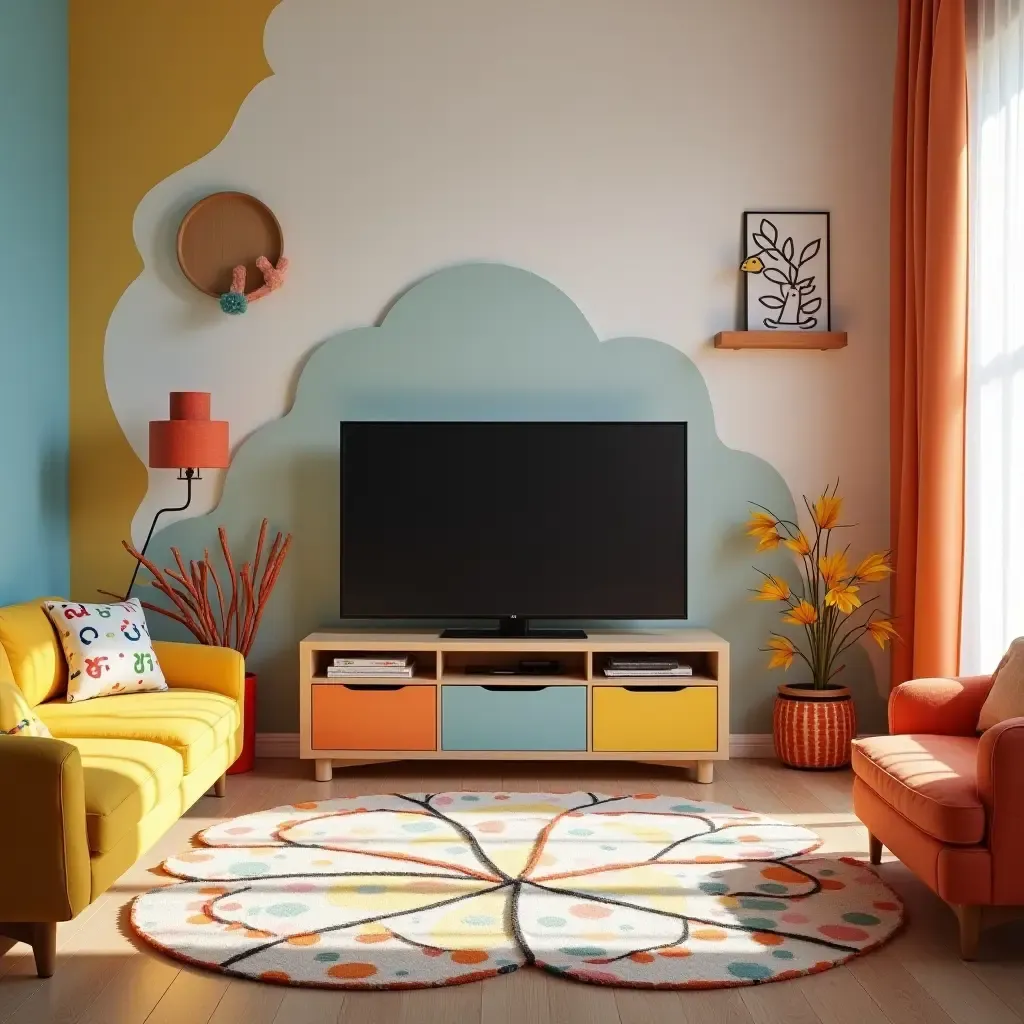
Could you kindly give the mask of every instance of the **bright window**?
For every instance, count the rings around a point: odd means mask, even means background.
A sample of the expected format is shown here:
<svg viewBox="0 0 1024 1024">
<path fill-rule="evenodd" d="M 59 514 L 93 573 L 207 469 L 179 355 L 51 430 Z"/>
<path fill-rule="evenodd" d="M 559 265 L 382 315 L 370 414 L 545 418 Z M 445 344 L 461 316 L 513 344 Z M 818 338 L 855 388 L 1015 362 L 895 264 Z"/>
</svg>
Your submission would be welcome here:
<svg viewBox="0 0 1024 1024">
<path fill-rule="evenodd" d="M 972 34 L 974 38 L 971 90 L 972 151 L 971 156 L 971 277 L 967 425 L 966 537 L 961 672 L 991 672 L 1013 637 L 1024 634 L 1024 23 L 1021 0 L 978 0 Z"/>
</svg>

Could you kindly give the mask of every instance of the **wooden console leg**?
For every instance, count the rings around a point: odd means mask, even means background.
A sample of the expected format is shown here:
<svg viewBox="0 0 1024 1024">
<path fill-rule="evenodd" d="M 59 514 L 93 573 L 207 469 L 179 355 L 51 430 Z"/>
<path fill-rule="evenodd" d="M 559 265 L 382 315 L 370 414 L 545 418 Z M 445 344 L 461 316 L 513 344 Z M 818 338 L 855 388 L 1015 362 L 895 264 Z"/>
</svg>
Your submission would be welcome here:
<svg viewBox="0 0 1024 1024">
<path fill-rule="evenodd" d="M 214 795 L 221 798 L 226 796 L 227 777 L 226 773 L 215 781 L 214 786 Z"/>
<path fill-rule="evenodd" d="M 698 760 L 696 763 L 696 778 L 698 783 L 703 784 L 711 784 L 714 780 L 714 762 L 709 760 Z"/>
<path fill-rule="evenodd" d="M 958 918 L 960 939 L 960 955 L 963 960 L 972 961 L 976 959 L 979 943 L 981 927 L 982 909 L 979 905 L 954 905 L 954 910 Z"/>
<path fill-rule="evenodd" d="M 333 761 L 330 759 L 315 759 L 315 779 L 319 782 L 330 782 L 333 778 Z"/>
<path fill-rule="evenodd" d="M 879 865 L 881 862 L 883 845 L 881 841 L 873 835 L 869 834 L 869 857 L 871 865 Z"/>
<path fill-rule="evenodd" d="M 38 976 L 42 978 L 49 978 L 54 974 L 56 962 L 56 922 L 24 923 L 0 923 L 0 936 L 26 943 L 32 947 Z"/>
</svg>

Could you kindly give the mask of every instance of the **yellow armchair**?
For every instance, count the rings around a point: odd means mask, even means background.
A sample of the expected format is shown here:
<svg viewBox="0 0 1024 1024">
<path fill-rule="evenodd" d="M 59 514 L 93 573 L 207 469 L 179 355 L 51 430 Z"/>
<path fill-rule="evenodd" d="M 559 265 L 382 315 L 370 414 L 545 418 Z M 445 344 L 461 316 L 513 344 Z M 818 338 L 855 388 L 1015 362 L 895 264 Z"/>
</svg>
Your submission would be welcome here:
<svg viewBox="0 0 1024 1024">
<path fill-rule="evenodd" d="M 95 900 L 199 798 L 211 789 L 224 796 L 227 770 L 241 751 L 245 661 L 236 650 L 162 641 L 153 644 L 170 688 L 167 692 L 130 693 L 68 704 L 64 699 L 63 656 L 39 601 L 0 610 L 0 677 L 13 679 L 55 738 L 0 735 L 0 818 L 11 831 L 13 841 L 0 846 L 0 936 L 32 944 L 39 976 L 49 977 L 55 968 L 56 922 L 70 920 Z"/>
</svg>

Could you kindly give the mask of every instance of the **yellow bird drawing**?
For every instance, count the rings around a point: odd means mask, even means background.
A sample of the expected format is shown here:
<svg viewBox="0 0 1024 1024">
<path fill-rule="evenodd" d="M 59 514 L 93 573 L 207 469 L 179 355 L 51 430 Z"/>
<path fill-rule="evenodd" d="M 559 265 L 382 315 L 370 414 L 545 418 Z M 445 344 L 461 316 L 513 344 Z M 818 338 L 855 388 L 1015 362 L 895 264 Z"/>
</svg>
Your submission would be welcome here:
<svg viewBox="0 0 1024 1024">
<path fill-rule="evenodd" d="M 744 260 L 740 267 L 740 271 L 748 273 L 761 273 L 764 269 L 764 264 L 760 257 L 755 255 Z"/>
</svg>

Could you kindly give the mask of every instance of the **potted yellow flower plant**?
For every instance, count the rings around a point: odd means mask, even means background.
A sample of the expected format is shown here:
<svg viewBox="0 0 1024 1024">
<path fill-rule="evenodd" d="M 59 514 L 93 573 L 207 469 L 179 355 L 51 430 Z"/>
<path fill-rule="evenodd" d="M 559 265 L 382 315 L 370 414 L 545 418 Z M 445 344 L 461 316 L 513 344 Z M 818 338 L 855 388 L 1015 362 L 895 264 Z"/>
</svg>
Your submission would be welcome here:
<svg viewBox="0 0 1024 1024">
<path fill-rule="evenodd" d="M 786 580 L 758 570 L 765 579 L 754 593 L 756 600 L 782 603 L 781 622 L 803 630 L 797 641 L 773 630 L 763 651 L 770 654 L 769 667 L 788 670 L 797 657 L 807 664 L 812 682 L 779 685 L 774 708 L 773 731 L 776 754 L 784 764 L 799 768 L 836 768 L 850 763 L 850 743 L 856 732 L 855 707 L 848 688 L 833 681 L 843 669 L 842 655 L 867 634 L 883 648 L 897 635 L 889 615 L 869 606 L 879 597 L 863 598 L 863 585 L 882 582 L 892 571 L 888 553 L 871 553 L 853 568 L 847 562 L 848 548 L 833 544 L 832 531 L 843 528 L 839 521 L 842 504 L 837 484 L 812 503 L 803 498 L 813 525 L 813 536 L 807 536 L 798 524 L 775 516 L 770 510 L 755 504 L 746 532 L 757 540 L 759 552 L 783 545 L 800 557 L 801 578 L 795 592 Z"/>
</svg>

